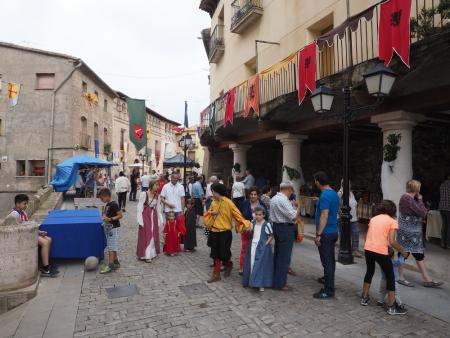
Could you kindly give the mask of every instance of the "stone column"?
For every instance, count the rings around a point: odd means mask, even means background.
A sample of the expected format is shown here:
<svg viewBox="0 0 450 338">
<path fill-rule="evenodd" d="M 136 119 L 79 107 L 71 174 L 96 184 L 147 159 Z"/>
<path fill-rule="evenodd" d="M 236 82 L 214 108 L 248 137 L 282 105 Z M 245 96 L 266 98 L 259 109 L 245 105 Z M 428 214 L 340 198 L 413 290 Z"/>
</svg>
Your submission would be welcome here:
<svg viewBox="0 0 450 338">
<path fill-rule="evenodd" d="M 391 163 L 383 161 L 381 171 L 381 186 L 383 194 L 383 198 L 391 200 L 398 205 L 399 199 L 405 192 L 406 182 L 413 178 L 412 157 L 412 132 L 417 123 L 425 118 L 421 115 L 413 114 L 403 111 L 396 111 L 370 117 L 372 122 L 377 124 L 382 129 L 383 135 L 383 147 L 388 143 L 387 139 L 390 134 L 400 134 L 401 138 L 398 145 L 400 148 L 398 151 L 396 160 Z"/>
<path fill-rule="evenodd" d="M 291 180 L 286 171 L 287 170 L 283 170 L 283 180 L 290 180 L 294 185 L 295 193 L 298 199 L 299 195 L 300 186 L 304 183 L 304 179 L 300 161 L 300 148 L 301 144 L 307 137 L 307 136 L 288 133 L 284 133 L 276 136 L 276 140 L 281 141 L 283 148 L 283 167 L 286 166 L 298 170 L 301 176 L 301 179 Z"/>
<path fill-rule="evenodd" d="M 233 169 L 233 179 L 235 180 L 236 176 L 241 176 L 245 175 L 245 171 L 247 167 L 247 150 L 252 147 L 250 145 L 234 144 L 230 144 L 229 147 L 233 152 L 233 167 L 235 163 L 239 163 L 240 165 L 240 171 L 239 173 L 235 173 Z"/>
</svg>

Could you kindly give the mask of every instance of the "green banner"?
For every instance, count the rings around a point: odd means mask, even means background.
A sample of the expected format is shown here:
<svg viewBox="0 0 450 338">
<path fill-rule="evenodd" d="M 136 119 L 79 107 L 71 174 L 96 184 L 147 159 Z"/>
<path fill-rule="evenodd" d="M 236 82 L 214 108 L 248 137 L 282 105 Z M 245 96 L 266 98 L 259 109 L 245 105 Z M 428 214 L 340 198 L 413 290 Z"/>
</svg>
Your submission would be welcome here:
<svg viewBox="0 0 450 338">
<path fill-rule="evenodd" d="M 129 136 L 131 141 L 135 146 L 137 151 L 138 151 L 147 145 L 146 119 L 146 115 L 145 100 L 127 98 L 128 111 L 129 115 Z"/>
</svg>

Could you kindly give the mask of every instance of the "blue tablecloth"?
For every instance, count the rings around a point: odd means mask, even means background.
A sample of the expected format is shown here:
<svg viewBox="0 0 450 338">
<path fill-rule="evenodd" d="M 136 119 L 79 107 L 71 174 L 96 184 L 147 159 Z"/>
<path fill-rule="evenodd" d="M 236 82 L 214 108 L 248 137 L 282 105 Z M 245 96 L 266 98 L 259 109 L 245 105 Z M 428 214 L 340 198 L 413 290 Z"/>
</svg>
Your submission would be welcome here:
<svg viewBox="0 0 450 338">
<path fill-rule="evenodd" d="M 65 218 L 74 217 L 100 217 L 100 210 L 95 208 L 90 209 L 70 210 L 50 210 L 48 214 L 50 218 L 61 217 L 67 217 Z"/>
<path fill-rule="evenodd" d="M 41 223 L 40 229 L 47 232 L 52 239 L 52 244 L 50 256 L 54 258 L 83 258 L 91 256 L 95 256 L 102 260 L 104 256 L 104 250 L 106 246 L 106 240 L 99 211 L 95 210 L 97 214 L 89 216 L 83 215 L 84 210 L 62 210 L 55 213 L 51 212 L 49 216 Z"/>
</svg>

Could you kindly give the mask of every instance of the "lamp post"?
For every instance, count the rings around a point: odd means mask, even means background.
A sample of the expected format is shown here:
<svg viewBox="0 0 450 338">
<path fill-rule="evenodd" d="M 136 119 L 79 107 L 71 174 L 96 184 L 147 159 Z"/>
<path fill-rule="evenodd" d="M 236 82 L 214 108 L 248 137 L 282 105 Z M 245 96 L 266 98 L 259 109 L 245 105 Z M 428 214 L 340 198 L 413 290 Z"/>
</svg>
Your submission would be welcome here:
<svg viewBox="0 0 450 338">
<path fill-rule="evenodd" d="M 144 175 L 145 165 L 146 160 L 148 159 L 148 155 L 145 153 L 140 153 L 139 156 L 140 161 L 141 159 L 142 165 L 142 175 Z"/>
<path fill-rule="evenodd" d="M 370 110 L 376 108 L 390 92 L 396 78 L 396 74 L 391 69 L 387 68 L 381 63 L 363 75 L 367 88 L 369 94 L 377 98 L 377 103 L 370 105 L 353 105 L 351 101 L 352 87 L 346 87 L 342 89 L 344 96 L 344 105 L 342 114 L 343 128 L 343 204 L 341 210 L 341 223 L 342 229 L 341 231 L 338 261 L 343 264 L 353 264 L 353 257 L 351 247 L 351 227 L 350 223 L 351 219 L 349 201 L 350 192 L 349 185 L 349 156 L 350 130 L 351 120 L 354 114 L 361 110 Z M 326 114 L 330 112 L 335 95 L 331 89 L 324 86 L 319 86 L 311 95 L 311 99 L 315 112 L 319 114 Z"/>
<path fill-rule="evenodd" d="M 187 168 L 187 150 L 192 148 L 195 144 L 195 142 L 192 138 L 192 137 L 188 132 L 186 135 L 182 136 L 182 137 L 179 142 L 180 149 L 181 148 L 182 148 L 184 156 L 183 171 L 183 183 L 185 191 L 185 194 L 187 194 L 186 170 Z"/>
</svg>

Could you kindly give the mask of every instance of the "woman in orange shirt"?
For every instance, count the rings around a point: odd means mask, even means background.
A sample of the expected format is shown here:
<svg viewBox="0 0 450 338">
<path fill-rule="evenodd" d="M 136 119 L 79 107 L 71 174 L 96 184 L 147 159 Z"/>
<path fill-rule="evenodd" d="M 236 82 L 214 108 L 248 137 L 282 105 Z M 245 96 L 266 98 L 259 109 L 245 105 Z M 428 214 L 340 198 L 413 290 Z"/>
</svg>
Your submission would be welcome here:
<svg viewBox="0 0 450 338">
<path fill-rule="evenodd" d="M 406 258 L 408 254 L 404 249 L 396 240 L 396 233 L 398 228 L 398 224 L 396 220 L 396 206 L 391 200 L 384 200 L 377 205 L 374 211 L 374 216 L 370 221 L 364 248 L 367 268 L 367 271 L 365 276 L 361 301 L 361 305 L 365 306 L 369 305 L 370 301 L 369 292 L 371 283 L 375 270 L 375 262 L 379 265 L 386 277 L 386 289 L 388 294 L 387 311 L 388 315 L 403 315 L 407 313 L 406 308 L 402 307 L 395 303 L 395 280 L 392 262 L 388 254 L 388 247 L 391 246 L 399 252 Z"/>
</svg>

